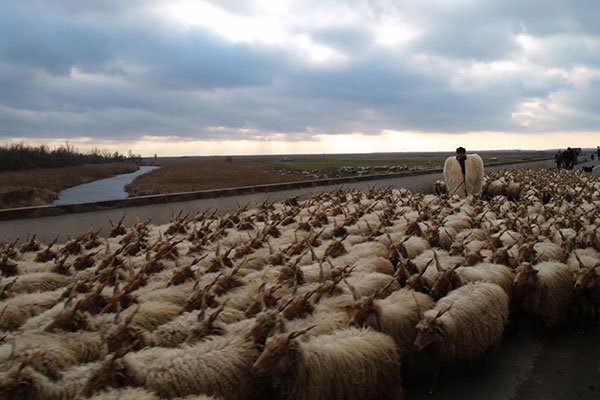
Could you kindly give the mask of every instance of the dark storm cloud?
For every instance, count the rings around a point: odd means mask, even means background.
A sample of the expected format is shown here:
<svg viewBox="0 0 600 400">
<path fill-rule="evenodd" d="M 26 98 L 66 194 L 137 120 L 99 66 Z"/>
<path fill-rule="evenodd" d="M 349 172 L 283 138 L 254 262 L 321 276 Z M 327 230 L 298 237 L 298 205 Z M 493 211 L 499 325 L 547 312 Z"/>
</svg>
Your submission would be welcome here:
<svg viewBox="0 0 600 400">
<path fill-rule="evenodd" d="M 367 2 L 355 8 L 345 6 L 340 13 L 355 12 L 354 17 L 335 24 L 311 23 L 311 12 L 320 12 L 327 16 L 346 3 L 327 0 L 296 3 L 287 23 L 290 37 L 303 34 L 315 45 L 334 50 L 341 60 L 314 62 L 291 41 L 267 45 L 259 40 L 234 42 L 202 27 L 181 27 L 165 20 L 156 8 L 169 2 L 125 1 L 80 2 L 75 0 L 48 2 L 39 0 L 0 7 L 0 137 L 96 136 L 130 139 L 145 135 L 185 135 L 201 138 L 245 138 L 249 129 L 255 137 L 280 131 L 295 139 L 317 133 L 380 133 L 382 129 L 457 132 L 484 130 L 519 131 L 546 129 L 598 129 L 600 122 L 591 115 L 598 105 L 598 82 L 596 78 L 571 79 L 575 70 L 598 68 L 600 44 L 597 8 L 584 1 L 490 1 L 446 3 L 441 1 Z M 561 116 L 560 124 L 551 115 L 525 126 L 512 115 L 531 99 L 547 105 L 560 100 L 575 112 Z M 377 31 L 385 17 L 399 15 L 409 30 L 414 28 L 418 35 L 404 43 L 388 46 L 378 44 Z M 242 17 L 260 16 L 264 10 L 257 2 L 211 1 L 214 6 Z M 526 50 L 519 35 L 529 35 L 538 47 Z"/>
</svg>

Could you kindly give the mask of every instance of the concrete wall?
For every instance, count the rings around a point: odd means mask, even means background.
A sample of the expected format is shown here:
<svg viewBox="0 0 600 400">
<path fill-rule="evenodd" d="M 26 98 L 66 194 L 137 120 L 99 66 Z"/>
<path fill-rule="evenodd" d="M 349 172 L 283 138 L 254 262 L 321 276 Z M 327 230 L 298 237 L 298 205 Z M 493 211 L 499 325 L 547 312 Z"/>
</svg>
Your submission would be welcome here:
<svg viewBox="0 0 600 400">
<path fill-rule="evenodd" d="M 163 224 L 169 222 L 172 214 L 181 211 L 193 214 L 207 210 L 216 210 L 220 213 L 225 213 L 246 204 L 254 205 L 266 201 L 276 201 L 295 196 L 308 197 L 315 193 L 334 190 L 340 187 L 360 189 L 367 189 L 373 187 L 403 187 L 416 191 L 431 192 L 433 180 L 443 179 L 441 171 L 408 176 L 381 176 L 376 179 L 372 177 L 365 179 L 344 179 L 298 184 L 274 185 L 237 189 L 200 192 L 139 198 L 68 206 L 52 206 L 0 211 L 0 241 L 20 239 L 23 244 L 28 234 L 36 233 L 40 240 L 47 242 L 59 235 L 59 242 L 64 242 L 68 235 L 76 236 L 90 229 L 102 228 L 101 234 L 106 235 L 110 229 L 109 219 L 116 222 L 125 214 L 125 224 L 130 225 L 140 220 L 151 218 L 155 224 Z M 553 168 L 553 160 L 530 162 L 490 167 L 485 169 L 492 170 L 499 168 Z"/>
</svg>

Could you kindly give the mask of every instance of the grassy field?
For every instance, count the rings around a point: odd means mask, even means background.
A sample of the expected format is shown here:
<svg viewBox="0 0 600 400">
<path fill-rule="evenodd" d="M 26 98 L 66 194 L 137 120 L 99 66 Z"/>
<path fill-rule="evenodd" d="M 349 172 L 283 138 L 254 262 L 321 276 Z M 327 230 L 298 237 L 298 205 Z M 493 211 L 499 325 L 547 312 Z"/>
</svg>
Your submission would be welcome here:
<svg viewBox="0 0 600 400">
<path fill-rule="evenodd" d="M 113 176 L 118 174 L 136 171 L 139 167 L 135 164 L 127 163 L 111 163 L 107 164 L 93 164 L 71 167 L 29 170 L 10 172 L 0 172 L 0 208 L 8 208 L 32 206 L 50 204 L 57 198 L 59 192 L 64 189 L 94 180 Z"/>
<path fill-rule="evenodd" d="M 280 159 L 267 162 L 276 167 L 289 170 L 304 171 L 318 171 L 325 174 L 336 174 L 340 168 L 344 166 L 356 168 L 365 167 L 386 166 L 388 167 L 401 166 L 409 168 L 407 169 L 420 167 L 427 168 L 442 168 L 445 161 L 448 155 L 435 154 L 427 155 L 400 155 L 391 158 L 389 154 L 383 155 L 377 155 L 367 154 L 365 155 L 345 155 L 335 156 L 329 155 L 305 157 L 297 157 L 291 156 L 286 160 Z M 517 153 L 483 153 L 481 155 L 486 165 L 491 165 L 499 163 L 514 162 L 544 157 L 552 157 L 551 153 L 527 152 L 519 152 Z M 378 171 L 370 171 L 375 174 Z"/>
<path fill-rule="evenodd" d="M 161 163 L 161 168 L 138 177 L 130 184 L 126 186 L 126 191 L 132 196 L 136 196 L 183 192 L 256 185 L 296 181 L 307 179 L 301 175 L 285 173 L 264 162 L 239 160 L 230 161 L 220 160 L 207 160 L 195 159 L 193 160 L 169 161 Z"/>
</svg>

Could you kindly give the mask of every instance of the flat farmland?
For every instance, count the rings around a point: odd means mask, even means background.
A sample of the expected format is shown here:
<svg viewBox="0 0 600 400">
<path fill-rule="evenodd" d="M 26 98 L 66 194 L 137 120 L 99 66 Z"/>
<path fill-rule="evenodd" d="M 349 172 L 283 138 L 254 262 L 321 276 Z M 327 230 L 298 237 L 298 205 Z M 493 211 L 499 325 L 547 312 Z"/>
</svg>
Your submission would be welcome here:
<svg viewBox="0 0 600 400">
<path fill-rule="evenodd" d="M 196 157 L 185 159 L 174 158 L 159 160 L 160 169 L 137 177 L 126 189 L 130 196 L 140 196 L 249 186 L 358 175 L 410 172 L 409 171 L 442 168 L 445 160 L 449 155 L 444 153 L 381 153 L 383 154 L 295 155 L 265 156 L 245 156 L 234 157 L 229 161 L 222 157 Z M 533 152 L 517 152 L 513 153 L 487 153 L 481 154 L 487 166 L 500 163 L 524 161 L 538 158 L 551 157 L 551 153 Z"/>
<path fill-rule="evenodd" d="M 277 168 L 263 161 L 237 160 L 232 161 L 209 159 L 195 159 L 193 160 L 179 160 L 167 161 L 161 164 L 161 168 L 138 177 L 130 184 L 126 186 L 127 192 L 132 196 L 138 196 L 171 193 L 195 191 L 257 185 L 290 182 L 307 179 L 301 175 L 282 172 Z"/>
</svg>

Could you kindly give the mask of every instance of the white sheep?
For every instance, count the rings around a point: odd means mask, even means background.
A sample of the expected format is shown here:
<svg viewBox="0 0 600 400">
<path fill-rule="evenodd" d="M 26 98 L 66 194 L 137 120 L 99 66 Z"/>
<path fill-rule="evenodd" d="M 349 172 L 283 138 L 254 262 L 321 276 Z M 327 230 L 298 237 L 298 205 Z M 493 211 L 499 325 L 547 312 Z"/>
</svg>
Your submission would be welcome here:
<svg viewBox="0 0 600 400">
<path fill-rule="evenodd" d="M 11 288 L 12 293 L 28 293 L 52 291 L 66 286 L 71 282 L 72 278 L 64 275 L 50 272 L 40 272 L 36 273 L 32 273 L 23 275 L 19 275 L 17 280 Z"/>
<path fill-rule="evenodd" d="M 431 289 L 431 295 L 437 298 L 442 296 L 454 289 L 468 283 L 475 282 L 489 282 L 494 283 L 500 286 L 510 298 L 512 294 L 512 290 L 514 278 L 514 272 L 508 267 L 491 263 L 484 262 L 469 266 L 461 266 L 454 268 L 444 269 L 437 274 Z"/>
<path fill-rule="evenodd" d="M 76 398 L 84 388 L 88 380 L 100 366 L 98 362 L 94 363 L 84 364 L 68 368 L 62 373 L 61 379 L 57 380 L 52 379 L 37 371 L 28 365 L 22 366 L 15 366 L 4 372 L 0 372 L 0 398 L 5 399 L 57 400 L 72 399 Z"/>
<path fill-rule="evenodd" d="M 473 359 L 499 346 L 502 339 L 505 326 L 508 320 L 509 304 L 509 298 L 501 287 L 492 283 L 478 282 L 465 285 L 453 291 L 438 301 L 434 308 L 424 313 L 423 319 L 417 324 L 417 336 L 414 344 L 420 351 L 433 344 L 440 362 L 464 359 Z M 441 364 L 438 364 L 430 391 L 435 389 Z"/>
<path fill-rule="evenodd" d="M 4 301 L 0 310 L 0 329 L 11 330 L 16 329 L 31 317 L 35 316 L 53 307 L 59 300 L 62 292 L 61 288 L 56 291 L 36 293 L 24 294 L 8 299 Z"/>
<path fill-rule="evenodd" d="M 515 270 L 514 288 L 513 293 L 518 296 L 524 311 L 542 318 L 547 328 L 555 326 L 565 318 L 572 300 L 573 292 L 573 276 L 572 269 L 563 263 L 555 262 L 543 262 L 533 266 L 529 263 L 524 263 Z"/>
<path fill-rule="evenodd" d="M 213 336 L 209 339 L 192 345 L 174 349 L 154 347 L 127 354 L 115 362 L 115 367 L 105 363 L 106 370 L 125 375 L 127 383 L 143 387 L 156 393 L 161 397 L 169 398 L 203 393 L 225 399 L 245 399 L 262 398 L 264 393 L 263 388 L 252 374 L 252 366 L 259 354 L 255 344 L 250 340 L 238 335 L 229 336 Z M 94 387 L 93 380 L 103 378 L 99 376 L 92 379 L 90 385 Z"/>
<path fill-rule="evenodd" d="M 402 399 L 400 356 L 393 340 L 387 335 L 367 329 L 350 328 L 339 330 L 329 335 L 309 336 L 306 341 L 293 340 L 307 330 L 277 335 L 269 338 L 262 353 L 253 366 L 257 375 L 271 378 L 276 389 L 288 399 L 311 399 L 315 400 L 341 398 L 350 400 L 357 399 Z"/>
<path fill-rule="evenodd" d="M 422 317 L 422 313 L 432 308 L 435 303 L 431 296 L 405 288 L 395 291 L 386 298 L 377 300 L 372 296 L 359 300 L 352 305 L 346 306 L 346 310 L 349 314 L 352 324 L 356 326 L 367 326 L 391 336 L 399 347 L 403 357 L 414 351 L 414 342 L 417 334 L 416 326 Z"/>
</svg>

